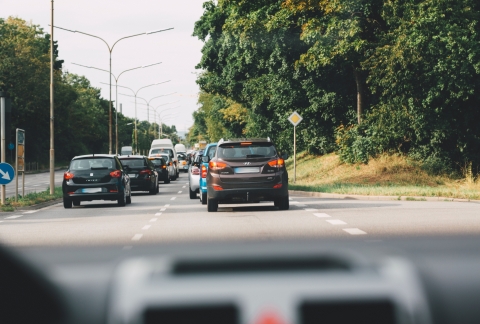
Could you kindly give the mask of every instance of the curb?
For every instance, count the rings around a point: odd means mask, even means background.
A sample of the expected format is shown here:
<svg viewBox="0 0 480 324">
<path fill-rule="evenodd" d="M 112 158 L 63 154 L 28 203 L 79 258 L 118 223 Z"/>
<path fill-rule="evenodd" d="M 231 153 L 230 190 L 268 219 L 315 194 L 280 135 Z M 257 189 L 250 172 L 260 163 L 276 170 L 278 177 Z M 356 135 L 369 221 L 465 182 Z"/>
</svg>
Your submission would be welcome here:
<svg viewBox="0 0 480 324">
<path fill-rule="evenodd" d="M 48 169 L 41 169 L 43 170 L 30 171 L 26 171 L 25 174 L 31 174 L 46 173 L 51 171 Z M 69 167 L 66 166 L 62 166 L 64 167 L 58 167 L 54 168 L 54 171 L 58 171 L 65 170 Z"/>
<path fill-rule="evenodd" d="M 326 198 L 342 199 L 357 200 L 380 200 L 387 201 L 385 200 L 393 201 L 391 200 L 412 201 L 438 201 L 461 202 L 469 202 L 480 203 L 480 200 L 462 199 L 457 198 L 439 197 L 410 196 L 373 196 L 363 195 L 341 194 L 327 193 L 315 192 L 311 192 L 295 190 L 289 190 L 289 194 L 296 195 L 311 197 Z"/>
</svg>

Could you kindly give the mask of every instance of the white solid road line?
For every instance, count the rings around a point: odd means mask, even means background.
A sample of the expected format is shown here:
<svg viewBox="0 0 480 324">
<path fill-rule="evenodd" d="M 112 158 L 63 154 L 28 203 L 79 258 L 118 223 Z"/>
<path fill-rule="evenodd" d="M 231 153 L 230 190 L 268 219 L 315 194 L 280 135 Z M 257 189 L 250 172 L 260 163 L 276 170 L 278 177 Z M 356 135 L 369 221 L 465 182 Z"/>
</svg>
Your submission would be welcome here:
<svg viewBox="0 0 480 324">
<path fill-rule="evenodd" d="M 177 197 L 173 197 L 169 200 L 175 200 L 176 198 Z"/>
<path fill-rule="evenodd" d="M 149 221 L 151 222 L 155 222 L 159 219 L 157 218 L 153 218 Z"/>
<path fill-rule="evenodd" d="M 152 226 L 150 225 L 144 225 L 146 226 L 142 227 L 142 230 L 147 230 Z"/>
<path fill-rule="evenodd" d="M 156 213 L 155 216 L 161 216 L 162 215 L 161 211 L 160 213 Z"/>
<path fill-rule="evenodd" d="M 31 214 L 37 212 L 37 210 L 32 210 L 34 211 L 28 211 L 22 213 L 24 214 Z"/>
<path fill-rule="evenodd" d="M 331 217 L 331 216 L 325 213 L 313 213 L 314 216 L 321 218 L 326 218 Z"/>
<path fill-rule="evenodd" d="M 4 219 L 14 219 L 24 216 L 22 215 L 15 215 L 7 217 Z"/>
<path fill-rule="evenodd" d="M 334 219 L 332 220 L 325 220 L 329 223 L 333 225 L 343 225 L 347 224 L 347 223 L 341 220 Z"/>
<path fill-rule="evenodd" d="M 181 194 L 182 192 L 183 191 L 178 191 L 178 194 Z"/>
<path fill-rule="evenodd" d="M 142 238 L 143 234 L 136 234 L 132 237 L 132 241 L 138 241 Z"/>
<path fill-rule="evenodd" d="M 367 233 L 357 228 L 344 228 L 343 230 L 352 235 L 362 235 L 367 234 Z"/>
</svg>

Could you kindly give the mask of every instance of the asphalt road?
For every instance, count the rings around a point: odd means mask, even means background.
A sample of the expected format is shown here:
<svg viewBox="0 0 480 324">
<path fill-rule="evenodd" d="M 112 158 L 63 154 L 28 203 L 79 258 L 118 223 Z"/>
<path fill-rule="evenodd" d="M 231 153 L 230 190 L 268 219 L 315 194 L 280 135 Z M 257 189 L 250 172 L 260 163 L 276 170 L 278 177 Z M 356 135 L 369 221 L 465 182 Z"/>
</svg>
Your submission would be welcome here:
<svg viewBox="0 0 480 324">
<path fill-rule="evenodd" d="M 115 245 L 123 249 L 132 249 L 139 244 L 165 242 L 219 240 L 269 240 L 279 238 L 304 238 L 317 237 L 356 238 L 378 242 L 394 237 L 463 234 L 480 234 L 480 204 L 472 202 L 388 201 L 373 201 L 330 199 L 296 196 L 290 197 L 290 211 L 280 211 L 270 203 L 262 203 L 243 205 L 220 205 L 217 213 L 208 213 L 205 205 L 201 205 L 198 199 L 189 199 L 187 177 L 183 172 L 179 179 L 168 184 L 161 184 L 160 192 L 155 196 L 136 192 L 132 198 L 132 204 L 125 207 L 117 207 L 116 202 L 97 201 L 84 203 L 67 211 L 59 204 L 37 210 L 0 213 L 0 242 L 13 246 Z"/>
<path fill-rule="evenodd" d="M 50 182 L 50 173 L 46 172 L 41 173 L 31 174 L 25 174 L 25 194 L 33 192 L 37 192 L 46 190 L 49 186 Z M 14 178 L 13 181 L 6 185 L 6 197 L 15 197 L 16 180 Z M 63 178 L 64 171 L 55 171 L 55 182 L 56 186 L 61 186 Z M 18 190 L 19 194 L 22 195 L 22 176 L 20 175 L 18 182 L 19 189 Z"/>
</svg>

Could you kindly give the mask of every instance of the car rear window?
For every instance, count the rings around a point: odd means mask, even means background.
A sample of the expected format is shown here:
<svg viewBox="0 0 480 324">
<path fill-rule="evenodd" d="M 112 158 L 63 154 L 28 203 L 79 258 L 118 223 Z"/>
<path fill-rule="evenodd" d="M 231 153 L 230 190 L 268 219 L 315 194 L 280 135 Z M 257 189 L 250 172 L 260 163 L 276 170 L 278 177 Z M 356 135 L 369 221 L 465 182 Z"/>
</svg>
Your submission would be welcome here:
<svg viewBox="0 0 480 324">
<path fill-rule="evenodd" d="M 68 168 L 72 171 L 90 170 L 101 169 L 116 169 L 115 166 L 115 160 L 112 158 L 99 158 L 101 157 L 95 158 L 94 157 L 90 158 L 78 159 L 71 161 L 70 168 Z"/>
<path fill-rule="evenodd" d="M 154 166 L 160 166 L 165 165 L 165 161 L 162 159 L 155 159 L 151 160 L 151 161 Z"/>
<path fill-rule="evenodd" d="M 121 159 L 121 163 L 125 166 L 134 167 L 143 167 L 147 166 L 144 159 L 142 158 L 129 158 L 127 159 Z"/>
<path fill-rule="evenodd" d="M 164 148 L 160 148 L 158 149 L 152 149 L 150 153 L 150 156 L 152 156 L 156 154 L 167 154 L 171 157 L 173 158 L 174 157 L 173 150 L 171 149 Z"/>
<path fill-rule="evenodd" d="M 272 143 L 261 143 L 242 142 L 238 143 L 229 143 L 219 146 L 217 150 L 217 157 L 222 158 L 231 159 L 240 158 L 238 159 L 248 158 L 263 157 L 268 158 L 275 157 L 277 153 Z"/>
</svg>

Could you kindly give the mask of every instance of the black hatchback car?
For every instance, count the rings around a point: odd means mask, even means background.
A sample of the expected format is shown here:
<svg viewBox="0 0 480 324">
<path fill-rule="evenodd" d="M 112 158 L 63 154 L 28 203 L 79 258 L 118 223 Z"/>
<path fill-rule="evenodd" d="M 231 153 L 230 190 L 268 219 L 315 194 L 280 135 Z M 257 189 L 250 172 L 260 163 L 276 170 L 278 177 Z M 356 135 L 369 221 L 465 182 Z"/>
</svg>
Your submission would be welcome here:
<svg viewBox="0 0 480 324">
<path fill-rule="evenodd" d="M 156 171 L 157 171 L 159 181 L 164 181 L 165 185 L 166 184 L 170 183 L 170 180 L 169 171 L 167 167 L 167 164 L 164 158 L 160 157 L 149 157 L 148 159 L 151 161 L 154 166 Z"/>
<path fill-rule="evenodd" d="M 127 156 L 119 156 L 119 159 L 123 165 L 130 178 L 132 191 L 148 191 L 152 195 L 156 194 L 159 190 L 158 181 L 158 175 L 153 164 L 146 156 L 138 155 L 129 155 Z"/>
<path fill-rule="evenodd" d="M 64 177 L 62 185 L 64 208 L 71 208 L 73 203 L 74 206 L 79 206 L 81 201 L 104 200 L 117 200 L 119 207 L 131 203 L 131 197 L 130 180 L 117 156 L 113 155 L 85 155 L 74 157 L 71 161 L 68 170 L 64 173 Z"/>
<path fill-rule="evenodd" d="M 289 210 L 288 181 L 288 176 L 285 166 L 286 155 L 280 156 L 269 138 L 266 139 L 247 139 L 219 140 L 215 156 L 209 162 L 207 156 L 203 156 L 204 162 L 208 161 L 209 165 L 207 176 L 207 205 L 209 213 L 217 211 L 219 203 L 228 202 L 233 202 L 237 203 L 246 202 L 273 201 L 275 206 L 282 210 Z"/>
</svg>

